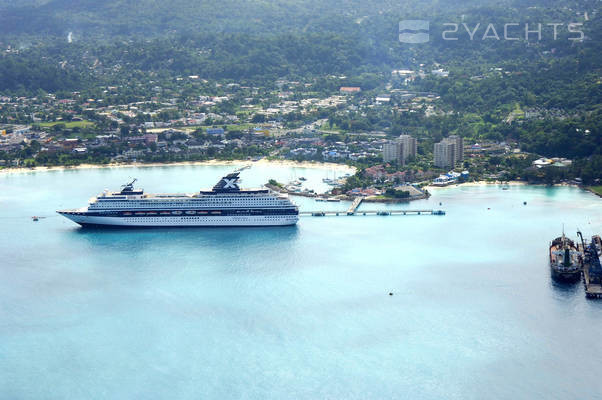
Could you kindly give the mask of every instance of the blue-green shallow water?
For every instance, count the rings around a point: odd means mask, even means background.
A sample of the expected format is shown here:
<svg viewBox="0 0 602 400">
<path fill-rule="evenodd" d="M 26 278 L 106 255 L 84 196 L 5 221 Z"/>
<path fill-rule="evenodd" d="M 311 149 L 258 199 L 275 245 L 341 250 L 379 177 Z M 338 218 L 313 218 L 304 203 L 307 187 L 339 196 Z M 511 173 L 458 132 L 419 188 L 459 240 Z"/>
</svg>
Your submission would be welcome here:
<svg viewBox="0 0 602 400">
<path fill-rule="evenodd" d="M 396 207 L 446 209 L 447 216 L 349 217 L 302 218 L 297 227 L 284 228 L 119 230 L 105 231 L 82 230 L 64 218 L 52 217 L 33 224 L 30 215 L 52 216 L 54 209 L 84 206 L 89 197 L 134 175 L 148 191 L 192 191 L 212 185 L 228 167 L 173 167 L 165 168 L 87 170 L 0 175 L 0 399 L 152 399 L 159 398 L 206 399 L 242 398 L 249 399 L 593 399 L 602 397 L 602 301 L 586 301 L 581 284 L 562 287 L 551 282 L 547 262 L 548 242 L 561 233 L 562 223 L 572 237 L 578 226 L 587 236 L 602 232 L 602 201 L 576 188 L 513 187 L 505 192 L 498 187 L 456 187 L 436 191 L 430 199 Z M 317 187 L 329 171 L 257 166 L 242 173 L 247 185 L 257 185 L 272 177 L 282 181 L 305 175 Z M 346 208 L 346 203 L 316 203 L 310 199 L 296 199 L 303 209 Z"/>
</svg>

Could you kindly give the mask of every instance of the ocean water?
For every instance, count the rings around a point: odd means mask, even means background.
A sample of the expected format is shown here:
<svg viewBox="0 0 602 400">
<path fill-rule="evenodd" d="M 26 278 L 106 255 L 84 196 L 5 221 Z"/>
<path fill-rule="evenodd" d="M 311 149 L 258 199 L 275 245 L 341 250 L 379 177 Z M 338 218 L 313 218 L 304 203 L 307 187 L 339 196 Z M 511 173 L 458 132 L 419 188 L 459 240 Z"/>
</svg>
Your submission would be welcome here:
<svg viewBox="0 0 602 400">
<path fill-rule="evenodd" d="M 106 188 L 115 188 L 132 176 L 149 192 L 193 191 L 213 185 L 230 166 L 75 170 L 0 175 L 0 399 L 537 399 L 602 399 L 602 301 L 586 300 L 581 283 L 566 286 L 551 282 L 547 261 L 548 243 L 564 229 L 571 238 L 579 228 L 587 236 L 602 232 L 602 200 L 577 188 L 514 186 L 510 188 L 459 186 L 435 191 L 430 199 L 402 205 L 361 205 L 366 208 L 443 208 L 447 216 L 406 216 L 302 217 L 296 227 L 86 231 L 54 213 L 56 209 L 84 206 L 88 198 Z M 303 175 L 308 178 L 307 185 L 323 191 L 322 179 L 334 171 L 257 165 L 242 174 L 246 186 L 257 186 L 272 177 L 283 182 Z M 349 203 L 320 203 L 299 197 L 296 201 L 303 210 L 346 209 Z M 49 217 L 34 223 L 29 218 L 33 215 Z"/>
</svg>

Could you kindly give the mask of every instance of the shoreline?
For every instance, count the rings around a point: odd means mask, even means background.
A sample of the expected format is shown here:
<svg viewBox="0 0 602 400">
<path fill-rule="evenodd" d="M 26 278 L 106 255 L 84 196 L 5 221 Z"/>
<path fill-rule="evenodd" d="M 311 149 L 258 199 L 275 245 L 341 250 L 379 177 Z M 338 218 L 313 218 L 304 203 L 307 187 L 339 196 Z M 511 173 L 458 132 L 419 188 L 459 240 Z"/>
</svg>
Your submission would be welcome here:
<svg viewBox="0 0 602 400">
<path fill-rule="evenodd" d="M 453 184 L 446 186 L 438 186 L 428 185 L 423 187 L 431 192 L 435 192 L 435 191 L 449 188 L 453 188 L 461 186 L 475 187 L 496 186 L 538 186 L 561 187 L 572 187 L 579 188 L 585 191 L 589 192 L 602 198 L 599 194 L 585 186 L 569 183 L 561 183 L 550 185 L 542 183 L 530 183 L 523 181 L 503 181 L 505 182 L 497 181 L 492 182 L 490 181 L 474 181 L 457 184 Z"/>
<path fill-rule="evenodd" d="M 436 186 L 431 184 L 423 187 L 430 191 L 462 186 L 476 187 L 479 186 L 492 186 L 496 185 L 501 186 L 545 186 L 545 184 L 530 184 L 524 181 L 504 181 L 503 183 L 500 181 L 493 181 L 495 182 L 480 180 L 482 181 L 475 181 L 460 183 L 456 183 L 445 186 Z"/>
<path fill-rule="evenodd" d="M 299 162 L 291 160 L 270 160 L 262 159 L 257 161 L 243 160 L 217 160 L 195 161 L 186 161 L 170 163 L 121 163 L 99 164 L 82 164 L 74 166 L 52 166 L 48 167 L 42 166 L 38 166 L 31 168 L 17 167 L 19 168 L 6 168 L 0 169 L 0 174 L 15 174 L 37 172 L 44 172 L 74 170 L 112 168 L 147 168 L 166 167 L 189 166 L 218 166 L 251 165 L 273 165 L 285 167 L 316 168 L 328 168 L 340 171 L 350 171 L 354 174 L 357 169 L 349 165 L 324 162 L 313 162 L 307 161 Z"/>
</svg>

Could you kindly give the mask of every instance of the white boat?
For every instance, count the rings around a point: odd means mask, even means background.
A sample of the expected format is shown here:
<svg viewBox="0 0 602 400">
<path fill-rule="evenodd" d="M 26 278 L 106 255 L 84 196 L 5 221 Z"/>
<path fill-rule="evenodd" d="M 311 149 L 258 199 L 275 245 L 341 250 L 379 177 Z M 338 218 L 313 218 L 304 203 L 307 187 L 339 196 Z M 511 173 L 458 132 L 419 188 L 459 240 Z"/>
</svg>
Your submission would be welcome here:
<svg viewBox="0 0 602 400">
<path fill-rule="evenodd" d="M 145 194 L 143 190 L 134 188 L 135 180 L 123 186 L 119 192 L 111 192 L 107 190 L 93 199 L 85 208 L 56 211 L 60 214 L 82 226 L 151 227 L 222 226 L 274 226 L 293 225 L 297 223 L 299 215 L 298 207 L 285 195 L 264 188 L 248 190 L 241 190 L 238 185 L 239 172 L 234 172 L 224 177 L 210 190 L 189 194 Z"/>
</svg>

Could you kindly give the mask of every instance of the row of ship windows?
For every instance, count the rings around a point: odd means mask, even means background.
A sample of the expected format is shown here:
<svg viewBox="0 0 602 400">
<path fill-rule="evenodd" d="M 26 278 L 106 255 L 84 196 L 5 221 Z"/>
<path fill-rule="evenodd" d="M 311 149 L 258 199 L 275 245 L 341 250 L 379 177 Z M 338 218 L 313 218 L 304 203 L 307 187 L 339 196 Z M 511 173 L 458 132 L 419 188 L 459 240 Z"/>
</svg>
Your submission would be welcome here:
<svg viewBox="0 0 602 400">
<path fill-rule="evenodd" d="M 253 196 L 235 197 L 229 196 L 227 197 L 219 197 L 197 198 L 169 199 L 169 202 L 187 202 L 194 201 L 192 202 L 207 201 L 214 201 L 237 200 L 251 200 L 264 199 L 277 200 L 278 198 L 271 196 Z M 116 202 L 128 199 L 123 198 L 121 199 L 110 199 L 99 197 L 98 198 L 99 201 L 108 202 Z M 162 201 L 160 200 L 151 198 L 143 199 L 137 198 L 139 199 L 130 199 L 127 201 L 141 201 L 139 200 L 148 201 Z"/>
<path fill-rule="evenodd" d="M 93 208 L 100 208 L 123 207 L 158 207 L 160 206 L 165 207 L 176 206 L 172 204 L 158 203 L 154 204 L 142 203 L 134 204 L 130 203 L 126 203 L 104 204 L 94 203 L 90 205 Z M 204 207 L 213 206 L 235 205 L 240 206 L 250 205 L 257 206 L 288 206 L 291 204 L 288 202 L 264 202 L 242 203 L 237 203 L 226 202 L 222 203 L 210 203 L 201 205 L 197 204 L 193 206 L 206 206 Z M 191 205 L 182 204 L 175 205 L 179 207 L 186 207 Z"/>
<path fill-rule="evenodd" d="M 230 220 L 258 221 L 262 221 L 267 219 L 271 220 L 280 219 L 295 219 L 281 216 L 265 216 L 261 217 L 234 217 Z M 126 218 L 124 222 L 166 222 L 165 218 Z M 208 220 L 206 217 L 181 217 L 176 220 L 181 221 L 187 221 Z M 213 223 L 223 223 L 229 221 L 223 218 L 215 219 L 216 218 L 209 220 Z M 166 221 L 171 222 L 173 221 Z"/>
<path fill-rule="evenodd" d="M 191 201 L 168 201 L 142 200 L 113 201 L 106 202 L 108 201 L 98 200 L 99 203 L 115 204 L 126 203 L 142 203 L 149 204 L 147 203 L 160 204 L 190 204 Z M 240 202 L 250 201 L 269 202 L 280 202 L 287 201 L 287 199 L 280 199 L 270 198 L 266 199 L 258 198 L 250 198 L 248 199 L 235 199 L 213 200 L 209 200 L 203 201 L 200 203 L 217 203 Z M 199 203 L 199 202 L 191 202 L 193 203 Z"/>
</svg>

